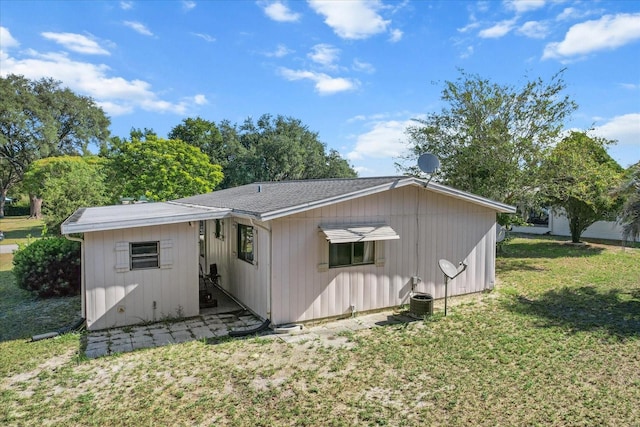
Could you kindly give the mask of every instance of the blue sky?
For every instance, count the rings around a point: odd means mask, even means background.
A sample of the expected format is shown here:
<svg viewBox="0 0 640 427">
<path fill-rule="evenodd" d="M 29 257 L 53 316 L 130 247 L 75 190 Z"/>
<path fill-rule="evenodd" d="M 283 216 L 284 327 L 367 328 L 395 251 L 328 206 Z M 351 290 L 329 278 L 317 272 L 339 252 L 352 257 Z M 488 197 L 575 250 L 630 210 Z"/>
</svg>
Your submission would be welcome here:
<svg viewBox="0 0 640 427">
<path fill-rule="evenodd" d="M 413 120 L 444 107 L 439 98 L 445 80 L 456 80 L 459 68 L 499 83 L 519 86 L 538 76 L 546 80 L 566 66 L 567 92 L 580 106 L 565 126 L 569 129 L 593 129 L 593 134 L 619 141 L 608 151 L 624 167 L 640 160 L 640 1 L 571 1 L 567 0 L 495 1 L 22 1 L 0 0 L 0 75 L 21 74 L 32 79 L 51 76 L 80 94 L 91 96 L 110 115 L 112 135 L 127 137 L 131 128 L 153 128 L 162 138 L 186 117 L 198 117 L 217 122 L 224 119 L 237 123 L 266 113 L 296 117 L 319 135 L 319 139 L 348 159 L 361 176 L 396 175 L 394 163 L 407 147 L 403 131 Z"/>
</svg>

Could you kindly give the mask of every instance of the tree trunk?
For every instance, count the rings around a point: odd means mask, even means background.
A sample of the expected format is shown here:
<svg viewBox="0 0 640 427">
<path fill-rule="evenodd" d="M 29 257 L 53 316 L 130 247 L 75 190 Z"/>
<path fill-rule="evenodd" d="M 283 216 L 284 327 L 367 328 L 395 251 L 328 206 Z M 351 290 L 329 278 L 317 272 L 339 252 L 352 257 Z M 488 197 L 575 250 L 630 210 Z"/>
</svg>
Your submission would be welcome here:
<svg viewBox="0 0 640 427">
<path fill-rule="evenodd" d="M 31 194 L 30 195 L 30 219 L 41 219 L 42 217 L 41 209 L 43 200 L 35 195 Z"/>
<path fill-rule="evenodd" d="M 0 192 L 0 218 L 4 218 L 5 214 L 4 210 L 6 201 L 5 198 L 6 198 L 7 190 L 5 189 Z"/>
<path fill-rule="evenodd" d="M 579 226 L 578 221 L 574 219 L 569 221 L 570 223 L 570 231 L 571 235 L 572 243 L 580 243 L 580 239 L 582 231 Z"/>
</svg>

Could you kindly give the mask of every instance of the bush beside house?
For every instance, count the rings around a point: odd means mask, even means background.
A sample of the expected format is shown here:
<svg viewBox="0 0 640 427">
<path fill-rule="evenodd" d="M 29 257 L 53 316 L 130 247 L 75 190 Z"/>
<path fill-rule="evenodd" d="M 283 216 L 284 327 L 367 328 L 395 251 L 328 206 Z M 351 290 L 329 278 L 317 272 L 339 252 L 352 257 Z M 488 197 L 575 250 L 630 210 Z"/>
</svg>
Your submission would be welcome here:
<svg viewBox="0 0 640 427">
<path fill-rule="evenodd" d="M 18 286 L 34 293 L 40 297 L 52 297 L 76 295 L 80 293 L 81 279 L 81 251 L 79 243 L 62 238 L 44 238 L 33 242 L 17 251 L 14 255 L 13 263 L 14 267 L 13 271 Z"/>
</svg>

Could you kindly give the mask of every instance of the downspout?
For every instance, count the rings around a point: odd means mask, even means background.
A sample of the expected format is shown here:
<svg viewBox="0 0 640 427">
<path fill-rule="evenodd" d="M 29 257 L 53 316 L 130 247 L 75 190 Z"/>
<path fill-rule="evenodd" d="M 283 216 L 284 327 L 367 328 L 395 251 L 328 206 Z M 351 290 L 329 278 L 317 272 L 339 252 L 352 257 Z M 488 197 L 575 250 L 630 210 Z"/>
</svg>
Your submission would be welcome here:
<svg viewBox="0 0 640 427">
<path fill-rule="evenodd" d="M 64 234 L 66 239 L 72 241 L 79 242 L 81 246 L 81 306 L 82 318 L 85 319 L 87 318 L 86 311 L 86 300 L 85 277 L 85 256 L 84 239 Z"/>
</svg>

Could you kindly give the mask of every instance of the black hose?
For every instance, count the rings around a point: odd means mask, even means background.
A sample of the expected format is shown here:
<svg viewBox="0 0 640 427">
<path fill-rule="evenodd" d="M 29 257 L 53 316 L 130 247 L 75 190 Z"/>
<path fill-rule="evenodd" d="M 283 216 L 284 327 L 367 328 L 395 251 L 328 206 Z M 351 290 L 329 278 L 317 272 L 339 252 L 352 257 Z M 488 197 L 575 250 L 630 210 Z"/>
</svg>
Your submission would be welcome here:
<svg viewBox="0 0 640 427">
<path fill-rule="evenodd" d="M 56 331 L 60 334 L 63 334 L 80 330 L 84 326 L 85 320 L 84 318 L 80 318 L 74 323 L 65 327 L 59 329 Z"/>
<path fill-rule="evenodd" d="M 80 330 L 83 326 L 85 322 L 85 318 L 81 318 L 72 324 L 59 329 L 55 331 L 37 335 L 32 336 L 32 342 L 38 341 L 55 337 L 64 334 Z"/>
<path fill-rule="evenodd" d="M 231 337 L 242 337 L 256 334 L 261 332 L 265 330 L 269 327 L 270 323 L 270 319 L 267 319 L 259 326 L 255 328 L 247 330 L 235 331 L 230 331 L 228 335 Z"/>
</svg>

